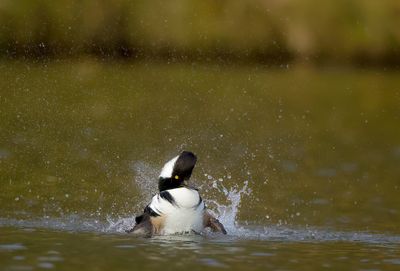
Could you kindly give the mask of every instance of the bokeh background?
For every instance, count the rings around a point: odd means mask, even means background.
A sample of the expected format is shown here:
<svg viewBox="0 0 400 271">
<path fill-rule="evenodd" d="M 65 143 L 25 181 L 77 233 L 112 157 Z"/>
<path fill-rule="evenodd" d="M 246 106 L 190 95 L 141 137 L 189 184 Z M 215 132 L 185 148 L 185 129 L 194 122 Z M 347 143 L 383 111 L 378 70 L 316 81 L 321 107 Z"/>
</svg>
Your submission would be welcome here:
<svg viewBox="0 0 400 271">
<path fill-rule="evenodd" d="M 397 65 L 399 61 L 400 29 L 400 3 L 395 0 L 372 1 L 352 0 L 325 1 L 321 3 L 311 0 L 303 0 L 201 1 L 159 1 L 155 0 L 145 1 L 114 0 L 110 1 L 62 0 L 58 1 L 44 0 L 1 0 L 0 5 L 0 48 L 2 57 L 77 57 L 83 55 L 117 58 L 159 58 L 180 61 L 190 59 L 210 62 L 221 61 L 238 61 L 264 63 L 279 63 L 298 62 L 315 64 L 324 63 L 345 63 L 355 65 Z"/>
</svg>

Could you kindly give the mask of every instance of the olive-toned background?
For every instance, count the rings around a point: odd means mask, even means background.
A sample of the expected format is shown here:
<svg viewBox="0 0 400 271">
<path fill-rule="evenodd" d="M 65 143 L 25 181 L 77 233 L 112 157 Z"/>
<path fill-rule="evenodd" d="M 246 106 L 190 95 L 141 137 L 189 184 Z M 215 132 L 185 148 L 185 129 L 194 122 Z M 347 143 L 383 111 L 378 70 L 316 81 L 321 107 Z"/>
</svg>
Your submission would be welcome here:
<svg viewBox="0 0 400 271">
<path fill-rule="evenodd" d="M 400 3 L 396 0 L 371 1 L 355 0 L 318 1 L 308 0 L 290 0 L 215 1 L 207 0 L 182 1 L 178 0 L 164 1 L 155 0 L 145 1 L 116 0 L 92 1 L 62 0 L 58 1 L 44 0 L 0 0 L 0 55 L 5 56 L 33 57 L 42 56 L 76 56 L 84 54 L 94 54 L 102 57 L 159 58 L 174 60 L 197 59 L 203 61 L 239 61 L 269 63 L 284 63 L 291 61 L 307 63 L 398 64 L 400 60 Z"/>
</svg>

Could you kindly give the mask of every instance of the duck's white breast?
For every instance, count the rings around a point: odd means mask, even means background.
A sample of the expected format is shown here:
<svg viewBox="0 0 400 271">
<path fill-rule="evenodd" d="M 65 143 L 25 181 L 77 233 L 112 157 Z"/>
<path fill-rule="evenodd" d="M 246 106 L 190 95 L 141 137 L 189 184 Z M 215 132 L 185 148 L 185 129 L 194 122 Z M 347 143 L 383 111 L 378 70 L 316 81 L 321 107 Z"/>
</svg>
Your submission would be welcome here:
<svg viewBox="0 0 400 271">
<path fill-rule="evenodd" d="M 150 204 L 150 208 L 158 214 L 165 216 L 165 225 L 162 233 L 169 234 L 192 231 L 193 230 L 199 232 L 203 230 L 203 220 L 204 204 L 197 190 L 182 187 L 184 188 L 179 188 L 167 190 L 161 193 L 169 192 L 172 200 L 167 200 L 164 194 L 162 197 L 160 194 L 154 196 Z"/>
</svg>

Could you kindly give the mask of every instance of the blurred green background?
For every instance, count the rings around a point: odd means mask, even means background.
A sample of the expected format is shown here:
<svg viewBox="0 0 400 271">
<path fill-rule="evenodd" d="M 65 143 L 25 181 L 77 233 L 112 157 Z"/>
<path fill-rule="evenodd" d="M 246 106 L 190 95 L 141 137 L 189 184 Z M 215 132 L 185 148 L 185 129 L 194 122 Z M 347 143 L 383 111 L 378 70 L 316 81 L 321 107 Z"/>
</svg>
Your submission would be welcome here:
<svg viewBox="0 0 400 271">
<path fill-rule="evenodd" d="M 102 57 L 159 58 L 171 60 L 232 61 L 275 63 L 301 62 L 314 64 L 325 63 L 334 63 L 380 65 L 397 65 L 400 61 L 400 2 L 396 0 L 368 1 L 362 0 L 337 0 L 333 1 L 291 0 L 214 1 L 208 0 L 180 1 L 176 0 L 165 1 L 155 0 L 146 1 L 128 0 L 96 1 L 88 0 L 0 0 L 0 55 L 4 57 L 33 57 L 97 55 Z"/>
</svg>

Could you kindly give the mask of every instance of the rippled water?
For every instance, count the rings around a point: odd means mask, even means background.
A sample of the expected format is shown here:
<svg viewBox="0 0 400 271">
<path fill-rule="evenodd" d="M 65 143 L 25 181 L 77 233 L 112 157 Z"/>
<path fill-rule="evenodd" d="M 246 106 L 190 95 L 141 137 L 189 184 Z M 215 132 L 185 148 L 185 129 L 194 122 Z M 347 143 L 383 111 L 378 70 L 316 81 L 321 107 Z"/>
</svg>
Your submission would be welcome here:
<svg viewBox="0 0 400 271">
<path fill-rule="evenodd" d="M 236 270 L 254 270 L 265 269 L 292 270 L 304 270 L 330 268 L 335 269 L 370 270 L 398 270 L 400 263 L 400 241 L 398 237 L 359 233 L 321 232 L 309 230 L 303 230 L 273 229 L 265 231 L 260 229 L 248 229 L 251 237 L 245 235 L 213 236 L 170 236 L 156 237 L 149 239 L 133 238 L 124 234 L 87 232 L 89 233 L 60 231 L 26 228 L 2 228 L 2 237 L 0 247 L 0 265 L 3 270 L 19 270 L 52 269 L 72 270 L 77 268 L 92 270 L 123 270 L 141 268 L 159 268 L 183 270 L 189 268 L 197 270 L 208 268 L 230 268 Z"/>
<path fill-rule="evenodd" d="M 316 71 L 304 68 L 228 67 L 218 65 L 95 62 L 90 60 L 38 63 L 0 62 L 0 204 L 0 270 L 63 269 L 123 270 L 139 268 L 192 269 L 210 268 L 296 270 L 324 269 L 379 270 L 398 270 L 400 266 L 400 182 L 400 78 L 397 71 L 329 70 Z M 184 149 L 195 151 L 199 159 L 191 183 L 198 187 L 209 208 L 225 225 L 229 234 L 225 236 L 207 233 L 202 236 L 160 236 L 153 238 L 135 238 L 124 233 L 157 189 L 157 177 L 164 162 Z"/>
</svg>

